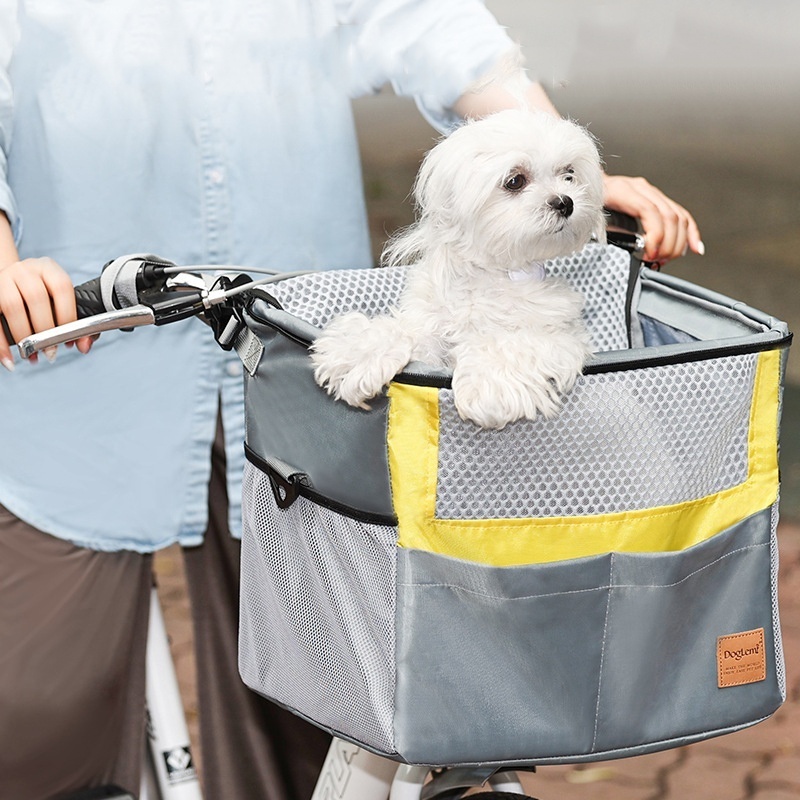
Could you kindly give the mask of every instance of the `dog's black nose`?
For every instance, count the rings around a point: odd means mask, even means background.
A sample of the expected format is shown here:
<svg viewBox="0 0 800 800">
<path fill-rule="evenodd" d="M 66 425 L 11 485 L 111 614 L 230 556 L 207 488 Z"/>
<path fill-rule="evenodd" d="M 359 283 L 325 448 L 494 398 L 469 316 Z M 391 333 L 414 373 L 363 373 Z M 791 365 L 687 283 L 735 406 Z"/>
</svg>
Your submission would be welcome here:
<svg viewBox="0 0 800 800">
<path fill-rule="evenodd" d="M 558 213 L 567 218 L 573 213 L 574 205 L 572 198 L 566 195 L 558 195 L 552 197 L 548 200 L 547 205 Z"/>
</svg>

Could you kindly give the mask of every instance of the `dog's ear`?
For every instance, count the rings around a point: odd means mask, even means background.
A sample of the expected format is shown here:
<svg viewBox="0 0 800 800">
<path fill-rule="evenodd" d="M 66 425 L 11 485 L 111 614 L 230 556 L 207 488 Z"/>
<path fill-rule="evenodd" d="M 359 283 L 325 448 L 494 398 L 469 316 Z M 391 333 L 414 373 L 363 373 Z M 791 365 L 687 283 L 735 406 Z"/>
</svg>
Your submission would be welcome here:
<svg viewBox="0 0 800 800">
<path fill-rule="evenodd" d="M 442 138 L 433 149 L 427 152 L 420 166 L 413 185 L 413 196 L 417 209 L 418 214 L 423 214 L 427 210 L 443 203 L 445 199 L 442 195 L 450 185 L 450 181 L 439 181 L 437 186 L 436 182 L 432 180 L 432 175 L 437 172 L 443 171 L 443 167 L 438 166 L 439 162 L 444 160 L 443 150 L 446 139 Z"/>
<path fill-rule="evenodd" d="M 607 242 L 606 233 L 606 218 L 603 206 L 604 196 L 603 163 L 597 138 L 585 127 L 573 121 L 569 121 L 575 131 L 579 136 L 580 142 L 577 146 L 579 164 L 577 166 L 585 182 L 590 204 L 596 209 L 596 218 L 592 236 L 597 241 L 603 244 Z"/>
<path fill-rule="evenodd" d="M 420 167 L 414 186 L 414 196 L 419 221 L 425 224 L 435 219 L 437 226 L 458 230 L 473 218 L 495 188 L 495 177 L 491 173 L 491 180 L 487 180 L 486 169 L 490 159 L 487 154 L 492 154 L 495 148 L 486 144 L 485 129 L 487 120 L 469 120 L 439 141 L 435 147 L 427 153 Z"/>
</svg>

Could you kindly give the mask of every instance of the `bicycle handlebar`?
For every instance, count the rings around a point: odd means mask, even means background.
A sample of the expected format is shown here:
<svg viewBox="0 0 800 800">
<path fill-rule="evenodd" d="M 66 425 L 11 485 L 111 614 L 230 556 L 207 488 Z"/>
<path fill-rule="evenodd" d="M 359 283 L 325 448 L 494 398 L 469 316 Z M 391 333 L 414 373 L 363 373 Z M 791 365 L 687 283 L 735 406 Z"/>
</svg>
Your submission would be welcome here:
<svg viewBox="0 0 800 800">
<path fill-rule="evenodd" d="M 99 314 L 93 313 L 69 323 L 25 337 L 18 345 L 20 355 L 24 358 L 28 358 L 35 353 L 52 346 L 76 340 L 85 336 L 93 336 L 109 330 L 128 330 L 145 325 L 155 324 L 155 316 L 152 309 L 144 305 L 135 305 L 127 308 Z"/>
<path fill-rule="evenodd" d="M 107 310 L 104 306 L 101 291 L 101 278 L 99 276 L 75 287 L 74 291 L 75 295 L 77 312 L 77 318 L 80 319 L 100 314 Z"/>
<path fill-rule="evenodd" d="M 34 345 L 29 341 L 34 337 L 27 337 L 18 345 L 22 358 L 29 358 L 33 353 L 51 346 L 74 340 L 85 335 L 94 335 L 104 331 L 121 327 L 122 321 L 127 329 L 148 323 L 141 310 L 137 313 L 131 313 L 132 309 L 117 310 L 107 313 L 101 294 L 101 277 L 96 277 L 74 288 L 76 304 L 77 318 L 76 322 L 66 324 L 38 334 Z M 0 324 L 7 341 L 12 346 L 15 342 L 4 317 L 0 313 Z M 82 321 L 91 318 L 93 323 L 89 325 Z"/>
<path fill-rule="evenodd" d="M 249 289 L 250 276 L 241 273 L 232 281 L 223 277 L 210 282 L 200 274 L 182 270 L 171 262 L 151 254 L 134 254 L 115 259 L 106 264 L 101 275 L 75 287 L 77 321 L 25 337 L 18 345 L 22 357 L 26 358 L 47 347 L 112 330 L 127 330 L 146 325 L 161 325 L 193 316 L 202 316 L 213 326 L 217 340 L 223 348 L 230 349 L 236 328 L 231 319 L 244 301 L 231 301 L 232 290 Z M 608 222 L 608 241 L 629 251 L 636 259 L 641 260 L 643 241 L 633 218 L 611 211 Z M 10 345 L 14 342 L 4 318 L 0 314 L 0 323 Z"/>
<path fill-rule="evenodd" d="M 122 257 L 107 263 L 99 277 L 75 287 L 78 317 L 76 321 L 25 337 L 18 345 L 21 356 L 26 358 L 47 347 L 112 330 L 126 330 L 145 325 L 162 325 L 194 316 L 202 316 L 214 329 L 217 340 L 223 348 L 230 349 L 237 330 L 229 321 L 243 300 L 230 300 L 243 285 L 251 283 L 250 277 L 242 272 L 233 280 L 225 276 L 207 277 L 200 273 L 188 272 L 172 263 L 153 255 L 136 254 Z"/>
</svg>

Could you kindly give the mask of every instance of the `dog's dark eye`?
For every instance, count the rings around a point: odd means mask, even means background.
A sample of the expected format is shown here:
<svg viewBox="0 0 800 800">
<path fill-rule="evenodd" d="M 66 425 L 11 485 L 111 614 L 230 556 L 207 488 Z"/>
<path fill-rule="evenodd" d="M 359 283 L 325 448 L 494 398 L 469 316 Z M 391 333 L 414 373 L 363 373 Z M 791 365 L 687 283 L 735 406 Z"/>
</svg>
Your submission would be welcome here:
<svg viewBox="0 0 800 800">
<path fill-rule="evenodd" d="M 507 191 L 514 192 L 519 192 L 527 185 L 528 181 L 527 177 L 521 173 L 515 173 L 506 180 L 503 186 Z"/>
<path fill-rule="evenodd" d="M 571 167 L 569 167 L 564 170 L 563 175 L 564 182 L 571 183 L 575 180 L 574 175 L 575 170 Z"/>
</svg>

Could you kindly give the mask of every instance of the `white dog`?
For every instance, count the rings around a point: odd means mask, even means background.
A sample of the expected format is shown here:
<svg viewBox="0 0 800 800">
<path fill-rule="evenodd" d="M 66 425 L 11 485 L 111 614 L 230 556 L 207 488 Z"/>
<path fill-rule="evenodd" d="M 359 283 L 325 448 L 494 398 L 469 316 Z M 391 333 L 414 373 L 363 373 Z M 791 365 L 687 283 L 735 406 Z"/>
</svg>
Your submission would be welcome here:
<svg viewBox="0 0 800 800">
<path fill-rule="evenodd" d="M 583 298 L 560 280 L 546 277 L 542 261 L 576 252 L 593 237 L 605 240 L 601 160 L 592 137 L 578 125 L 537 112 L 510 109 L 464 125 L 428 152 L 414 185 L 419 220 L 386 247 L 385 264 L 413 264 L 399 306 L 373 319 L 357 312 L 335 318 L 317 339 L 312 352 L 316 381 L 333 396 L 362 409 L 412 360 L 451 369 L 454 403 L 460 415 L 482 427 L 498 429 L 515 420 L 554 416 L 560 408 L 562 395 L 572 387 L 590 353 L 590 340 L 581 317 Z"/>
</svg>

